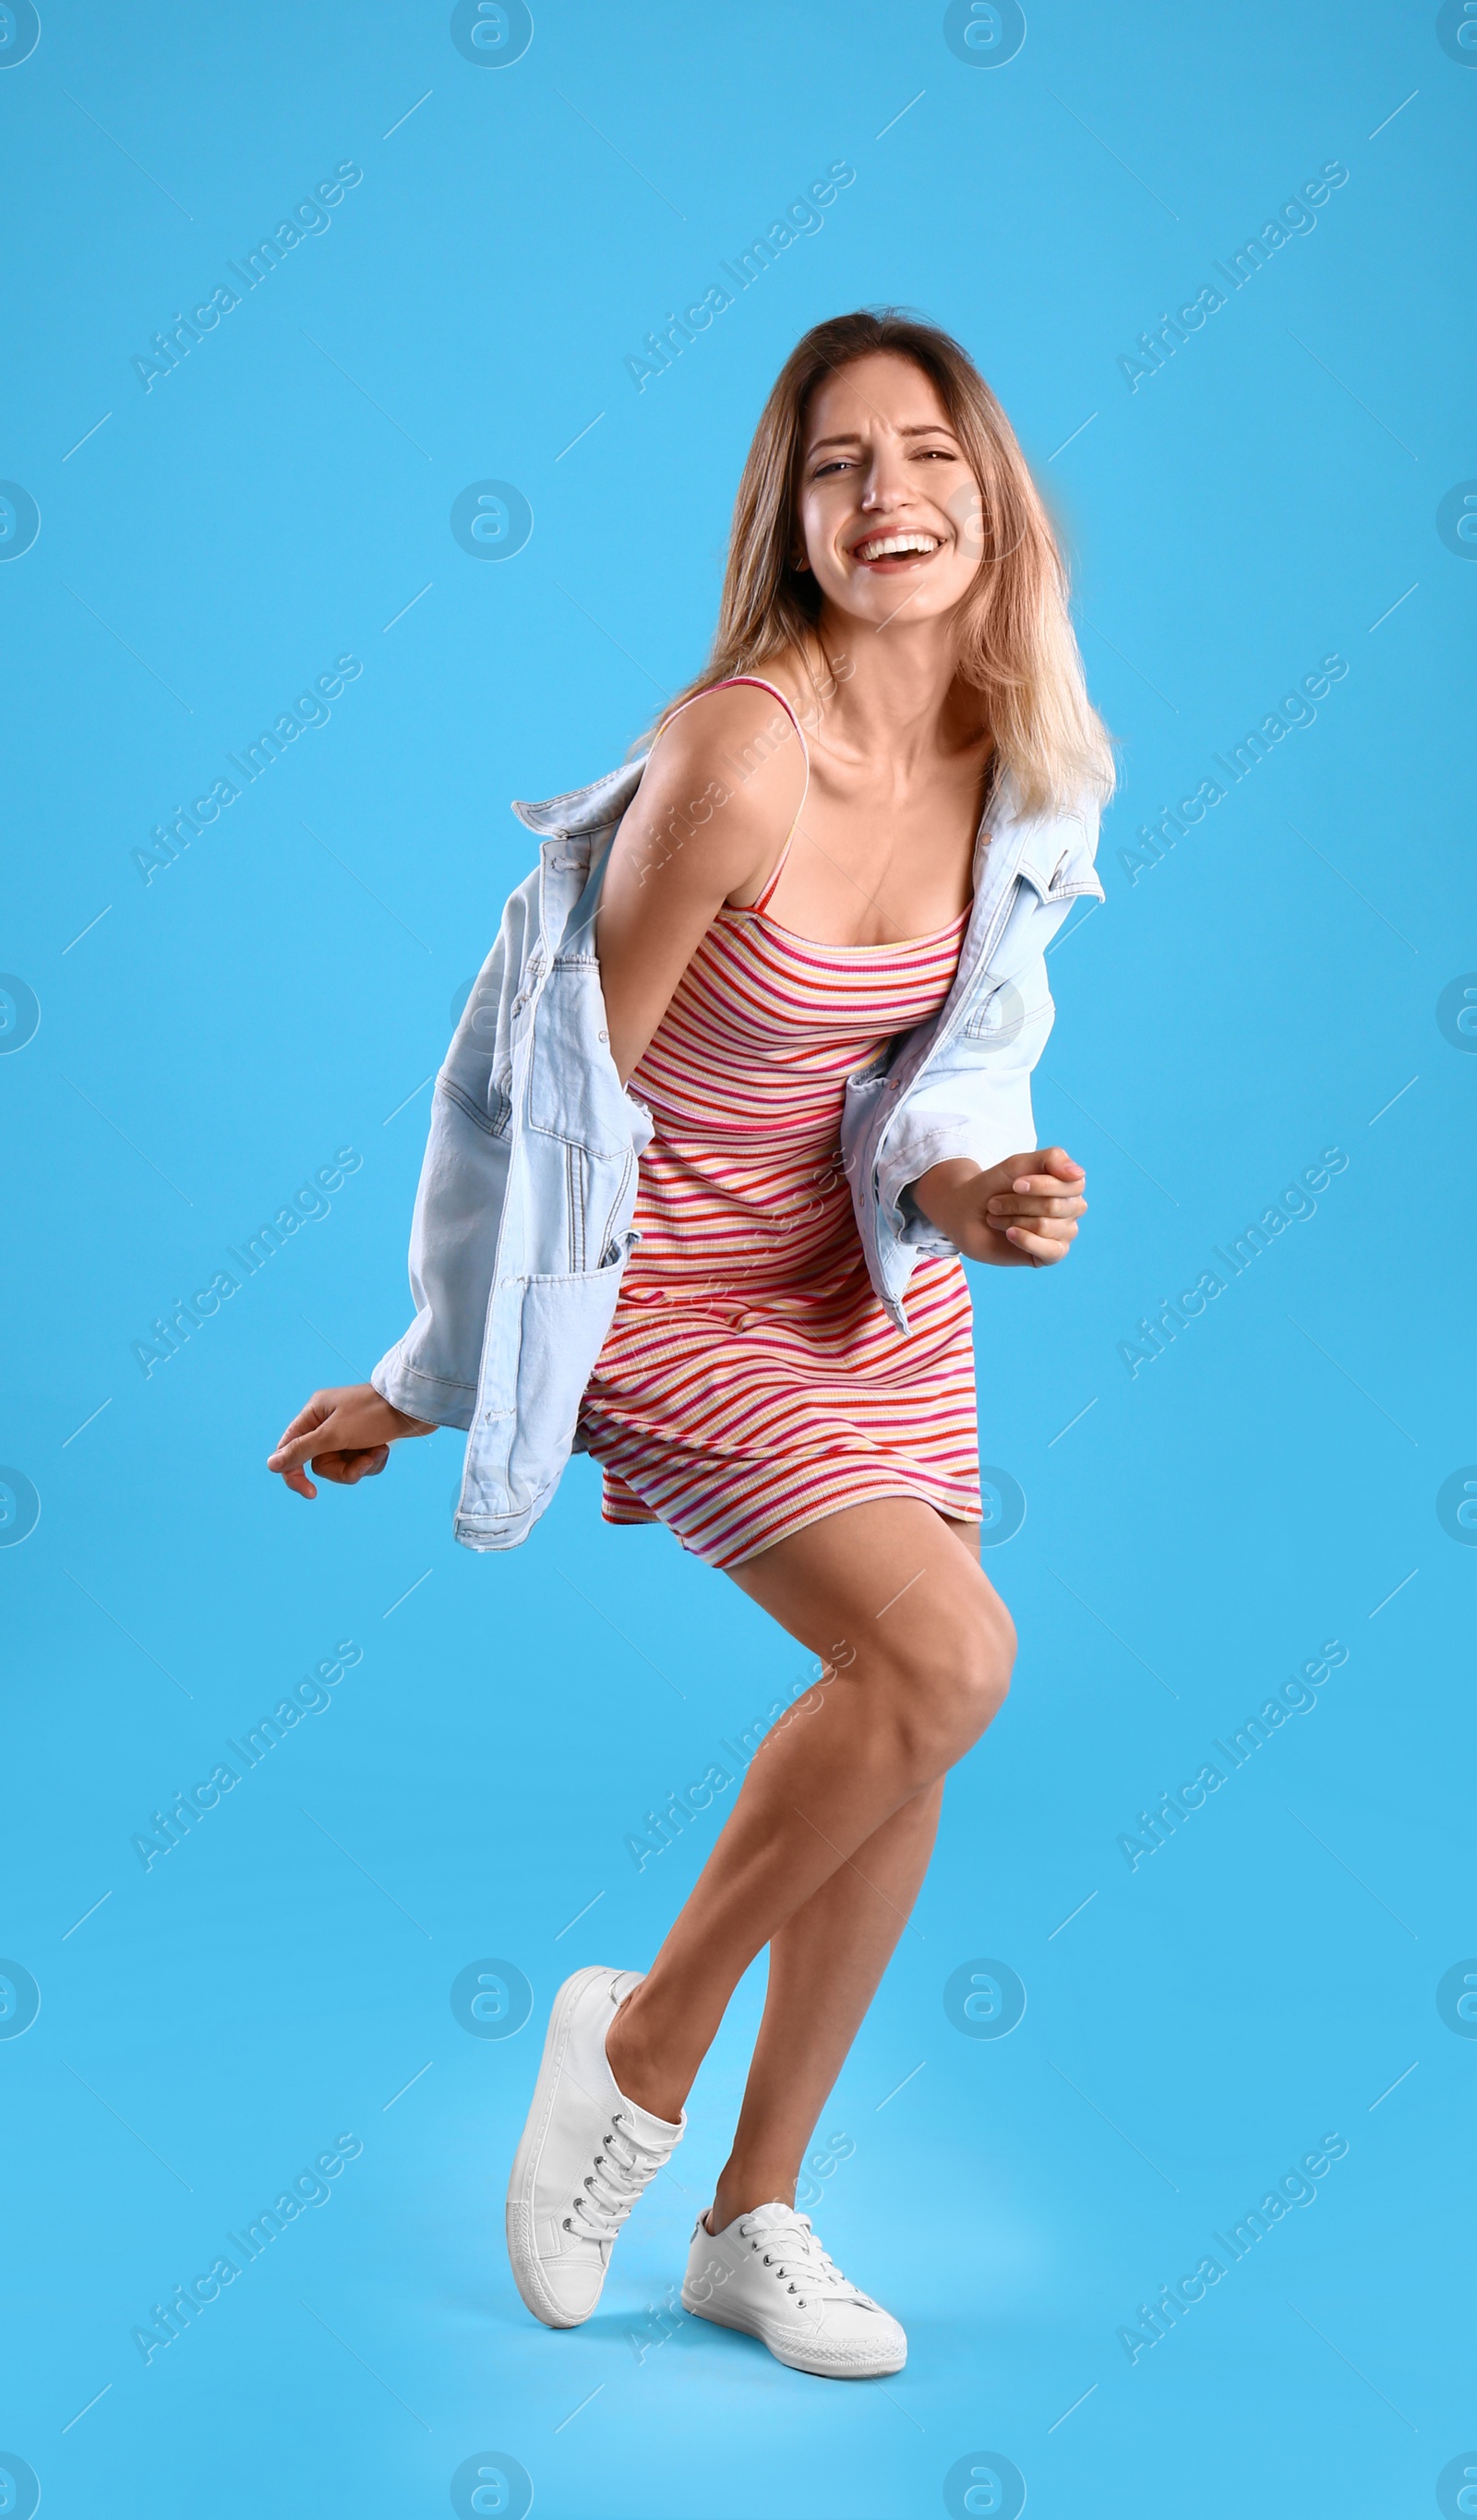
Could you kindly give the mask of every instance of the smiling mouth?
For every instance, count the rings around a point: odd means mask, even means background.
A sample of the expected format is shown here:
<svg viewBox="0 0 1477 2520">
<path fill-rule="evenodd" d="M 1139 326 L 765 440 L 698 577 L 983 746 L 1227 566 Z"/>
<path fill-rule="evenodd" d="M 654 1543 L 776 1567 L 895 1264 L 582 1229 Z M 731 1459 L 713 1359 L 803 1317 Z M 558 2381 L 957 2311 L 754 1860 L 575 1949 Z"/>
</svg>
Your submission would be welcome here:
<svg viewBox="0 0 1477 2520">
<path fill-rule="evenodd" d="M 853 547 L 852 556 L 855 561 L 872 569 L 917 563 L 931 558 L 940 547 L 938 538 L 923 532 L 894 532 L 873 535 Z"/>
</svg>

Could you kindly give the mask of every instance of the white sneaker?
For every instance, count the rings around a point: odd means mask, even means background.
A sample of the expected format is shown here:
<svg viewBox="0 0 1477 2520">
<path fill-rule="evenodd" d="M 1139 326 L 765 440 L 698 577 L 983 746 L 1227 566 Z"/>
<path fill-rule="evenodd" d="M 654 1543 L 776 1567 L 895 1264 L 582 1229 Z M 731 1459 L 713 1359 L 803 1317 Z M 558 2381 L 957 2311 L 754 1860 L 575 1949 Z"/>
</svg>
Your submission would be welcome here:
<svg viewBox="0 0 1477 2520">
<path fill-rule="evenodd" d="M 710 2233 L 700 2217 L 694 2234 L 681 2303 L 692 2314 L 758 2337 L 784 2365 L 819 2375 L 845 2378 L 883 2375 L 901 2370 L 907 2360 L 907 2338 L 899 2322 L 840 2273 L 814 2233 L 809 2219 L 781 2202 L 769 2202 L 738 2218 L 719 2234 Z"/>
<path fill-rule="evenodd" d="M 507 2240 L 515 2280 L 526 2306 L 542 2322 L 563 2329 L 588 2319 L 599 2300 L 615 2239 L 632 2207 L 679 2141 L 688 2122 L 665 2123 L 619 2093 L 605 2054 L 605 2035 L 616 2008 L 640 1981 L 640 1974 L 592 1965 L 567 1978 L 555 2000 L 531 2108 L 514 2164 L 507 2203 Z"/>
</svg>

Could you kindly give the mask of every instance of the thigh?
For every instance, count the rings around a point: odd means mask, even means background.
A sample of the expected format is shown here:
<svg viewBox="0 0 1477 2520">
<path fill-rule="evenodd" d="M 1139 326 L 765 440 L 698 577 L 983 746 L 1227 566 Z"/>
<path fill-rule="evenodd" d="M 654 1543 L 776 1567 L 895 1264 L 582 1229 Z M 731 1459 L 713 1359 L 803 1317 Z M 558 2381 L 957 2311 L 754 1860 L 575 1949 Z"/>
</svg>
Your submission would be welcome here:
<svg viewBox="0 0 1477 2520">
<path fill-rule="evenodd" d="M 827 1515 L 726 1571 L 734 1582 L 823 1660 L 844 1671 L 873 1646 L 892 1656 L 905 1637 L 914 1642 L 982 1621 L 992 1625 L 1006 1618 L 1005 1608 L 979 1564 L 979 1525 L 948 1519 L 920 1500 L 900 1497 L 869 1501 Z"/>
</svg>

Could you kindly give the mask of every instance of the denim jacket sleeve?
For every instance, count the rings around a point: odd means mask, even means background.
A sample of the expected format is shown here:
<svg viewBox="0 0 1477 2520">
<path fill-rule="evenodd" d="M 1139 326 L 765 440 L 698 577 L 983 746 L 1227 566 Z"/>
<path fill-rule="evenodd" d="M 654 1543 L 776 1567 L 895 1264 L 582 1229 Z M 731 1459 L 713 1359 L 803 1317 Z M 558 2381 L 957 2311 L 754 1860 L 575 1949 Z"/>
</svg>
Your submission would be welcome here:
<svg viewBox="0 0 1477 2520">
<path fill-rule="evenodd" d="M 484 1330 L 508 1178 L 511 1142 L 512 989 L 522 971 L 536 917 L 531 880 L 516 889 L 506 905 L 497 940 L 477 978 L 433 1089 L 431 1116 L 412 1224 L 408 1269 L 416 1320 L 371 1372 L 372 1385 L 393 1406 L 427 1422 L 470 1430 L 474 1416 Z"/>
<path fill-rule="evenodd" d="M 1055 1017 L 1046 965 L 1047 949 L 1080 897 L 1104 898 L 1094 865 L 1098 822 L 1097 805 L 1087 801 L 1070 823 L 1054 825 L 1051 848 L 1026 847 L 1001 933 L 967 1004 L 900 1107 L 879 1150 L 878 1206 L 902 1241 L 949 1255 L 956 1247 L 917 1207 L 910 1186 L 934 1164 L 964 1157 L 986 1169 L 1036 1145 L 1030 1082 Z"/>
</svg>

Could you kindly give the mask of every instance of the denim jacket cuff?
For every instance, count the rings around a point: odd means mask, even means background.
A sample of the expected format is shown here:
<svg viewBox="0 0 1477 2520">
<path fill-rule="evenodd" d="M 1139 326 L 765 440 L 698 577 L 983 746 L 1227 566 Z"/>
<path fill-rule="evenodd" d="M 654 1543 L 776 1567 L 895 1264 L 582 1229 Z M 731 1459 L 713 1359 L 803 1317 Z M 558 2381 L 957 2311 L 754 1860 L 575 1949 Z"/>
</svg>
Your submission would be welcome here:
<svg viewBox="0 0 1477 2520">
<path fill-rule="evenodd" d="M 442 1379 L 424 1373 L 404 1359 L 401 1342 L 396 1344 L 373 1369 L 369 1377 L 372 1386 L 394 1408 L 425 1422 L 470 1432 L 475 1412 L 476 1386 Z"/>
<path fill-rule="evenodd" d="M 879 1204 L 883 1217 L 892 1224 L 900 1239 L 922 1249 L 951 1253 L 958 1247 L 921 1212 L 912 1194 L 912 1186 L 934 1165 L 962 1158 L 986 1169 L 1034 1145 L 1034 1124 L 1028 1079 L 1022 1078 L 997 1095 L 992 1110 L 971 1114 L 946 1113 L 903 1134 L 886 1151 L 879 1169 Z"/>
</svg>

